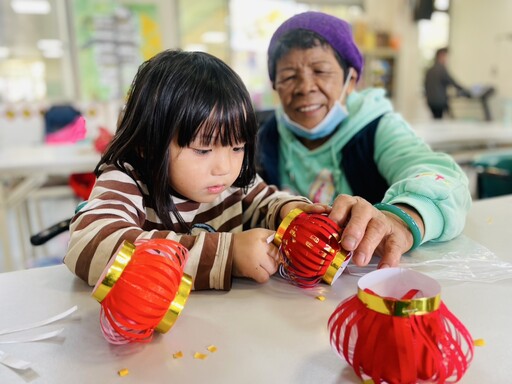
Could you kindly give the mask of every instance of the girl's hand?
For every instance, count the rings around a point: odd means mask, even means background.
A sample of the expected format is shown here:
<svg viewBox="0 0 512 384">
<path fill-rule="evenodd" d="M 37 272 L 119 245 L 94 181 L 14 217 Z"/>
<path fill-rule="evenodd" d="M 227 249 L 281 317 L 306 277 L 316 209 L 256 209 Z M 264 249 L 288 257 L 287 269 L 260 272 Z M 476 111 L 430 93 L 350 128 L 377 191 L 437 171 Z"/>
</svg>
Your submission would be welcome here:
<svg viewBox="0 0 512 384">
<path fill-rule="evenodd" d="M 279 258 L 278 248 L 272 242 L 268 243 L 267 240 L 274 232 L 270 230 L 261 228 L 257 228 L 233 234 L 233 276 L 244 277 L 250 278 L 259 283 L 264 283 L 277 271 Z"/>
<path fill-rule="evenodd" d="M 367 201 L 360 197 L 345 195 L 339 195 L 334 202 L 329 217 L 340 225 L 344 229 L 342 233 L 341 245 L 345 250 L 353 252 L 352 261 L 359 266 L 363 266 L 369 263 L 374 252 L 381 257 L 379 268 L 397 266 L 402 255 L 410 249 L 413 243 L 413 237 L 407 225 L 397 216 L 389 212 L 380 211 L 375 208 Z M 424 231 L 424 225 L 420 215 L 413 209 L 406 205 L 396 205 L 407 212 L 416 222 L 423 237 Z"/>
</svg>

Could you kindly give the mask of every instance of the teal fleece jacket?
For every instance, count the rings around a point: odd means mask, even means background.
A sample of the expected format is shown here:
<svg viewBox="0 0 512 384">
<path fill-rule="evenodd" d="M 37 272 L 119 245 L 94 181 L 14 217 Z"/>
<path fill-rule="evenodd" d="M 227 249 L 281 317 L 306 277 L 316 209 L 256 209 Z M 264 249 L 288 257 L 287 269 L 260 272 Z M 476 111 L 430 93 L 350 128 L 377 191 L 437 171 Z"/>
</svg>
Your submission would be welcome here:
<svg viewBox="0 0 512 384">
<path fill-rule="evenodd" d="M 377 117 L 382 115 L 375 135 L 374 148 L 374 160 L 380 174 L 387 182 L 389 186 L 382 201 L 386 203 L 395 204 L 401 203 L 409 205 L 418 211 L 425 223 L 425 232 L 422 242 L 450 240 L 462 232 L 466 216 L 471 204 L 471 198 L 466 175 L 453 159 L 449 155 L 434 151 L 421 139 L 401 116 L 393 111 L 392 105 L 382 89 L 370 88 L 359 92 L 355 91 L 350 94 L 347 100 L 347 107 L 349 115 L 326 143 L 312 151 L 307 148 L 279 121 L 282 110 L 277 110 L 277 127 L 279 138 L 279 165 L 280 187 L 321 202 L 330 203 L 337 194 L 352 194 L 352 190 L 340 166 L 343 148 L 351 138 Z M 319 184 L 329 186 L 321 190 Z M 322 183 L 325 178 L 330 179 L 328 183 Z M 323 175 L 327 169 L 327 175 Z"/>
</svg>

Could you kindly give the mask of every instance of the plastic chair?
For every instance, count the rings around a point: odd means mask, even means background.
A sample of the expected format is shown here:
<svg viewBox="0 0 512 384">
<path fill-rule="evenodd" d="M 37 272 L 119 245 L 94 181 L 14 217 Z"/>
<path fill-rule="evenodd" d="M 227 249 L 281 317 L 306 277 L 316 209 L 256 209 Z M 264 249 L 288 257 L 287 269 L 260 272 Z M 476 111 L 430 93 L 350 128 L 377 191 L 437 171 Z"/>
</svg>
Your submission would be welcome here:
<svg viewBox="0 0 512 384">
<path fill-rule="evenodd" d="M 477 194 L 480 199 L 510 194 L 512 194 L 512 152 L 508 151 L 509 152 L 495 152 L 482 155 L 476 158 L 472 164 L 477 173 Z"/>
</svg>

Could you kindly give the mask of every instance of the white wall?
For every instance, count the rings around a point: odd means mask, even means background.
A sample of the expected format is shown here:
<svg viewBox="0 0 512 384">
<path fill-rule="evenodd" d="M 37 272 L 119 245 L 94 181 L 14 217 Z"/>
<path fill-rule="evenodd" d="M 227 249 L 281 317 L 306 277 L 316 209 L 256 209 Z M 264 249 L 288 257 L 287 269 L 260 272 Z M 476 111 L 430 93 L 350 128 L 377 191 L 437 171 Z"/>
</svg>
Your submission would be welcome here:
<svg viewBox="0 0 512 384">
<path fill-rule="evenodd" d="M 400 40 L 400 48 L 398 52 L 396 94 L 394 98 L 394 107 L 399 112 L 408 120 L 420 120 L 424 106 L 422 83 L 421 57 L 418 45 L 418 30 L 417 25 L 413 20 L 410 0 L 366 0 L 364 3 L 368 19 L 372 24 L 390 32 L 394 35 L 398 36 Z"/>
<path fill-rule="evenodd" d="M 496 120 L 503 119 L 503 106 L 506 99 L 512 100 L 512 0 L 451 0 L 452 7 L 451 16 L 450 61 L 449 66 L 460 82 L 468 85 L 477 84 L 489 84 L 496 88 L 497 93 L 492 99 L 491 107 Z"/>
<path fill-rule="evenodd" d="M 490 100 L 492 114 L 495 120 L 500 121 L 504 118 L 504 106 L 507 100 L 512 100 L 512 0 L 451 0 L 450 57 L 449 67 L 453 75 L 461 84 L 469 86 L 479 84 L 495 86 L 497 92 Z M 401 48 L 398 54 L 399 59 L 397 93 L 394 107 L 412 122 L 428 118 L 422 93 L 423 71 L 420 52 L 418 46 L 418 28 L 411 15 L 411 3 L 407 0 L 365 0 L 365 7 L 369 20 L 380 27 L 384 27 L 401 38 Z"/>
</svg>

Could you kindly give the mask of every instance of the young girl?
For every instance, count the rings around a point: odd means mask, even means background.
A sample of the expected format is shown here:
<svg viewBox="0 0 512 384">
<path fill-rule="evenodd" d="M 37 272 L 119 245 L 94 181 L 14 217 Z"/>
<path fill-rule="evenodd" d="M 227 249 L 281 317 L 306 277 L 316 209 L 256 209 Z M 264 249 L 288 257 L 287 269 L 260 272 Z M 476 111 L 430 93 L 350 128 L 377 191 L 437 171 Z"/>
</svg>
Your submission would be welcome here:
<svg viewBox="0 0 512 384">
<path fill-rule="evenodd" d="M 267 239 L 291 209 L 298 207 L 306 211 L 323 212 L 324 206 L 310 204 L 307 199 L 280 192 L 264 183 L 256 173 L 253 161 L 257 123 L 249 94 L 238 75 L 220 60 L 206 53 L 168 50 L 161 53 L 141 65 L 130 90 L 126 107 L 113 140 L 95 170 L 97 181 L 88 201 L 72 219 L 69 248 L 64 261 L 68 268 L 90 285 L 94 285 L 122 242 L 151 238 L 166 238 L 178 241 L 190 250 L 185 272 L 193 277 L 194 289 L 230 289 L 233 276 L 247 277 L 263 283 L 277 270 L 278 250 Z"/>
</svg>

